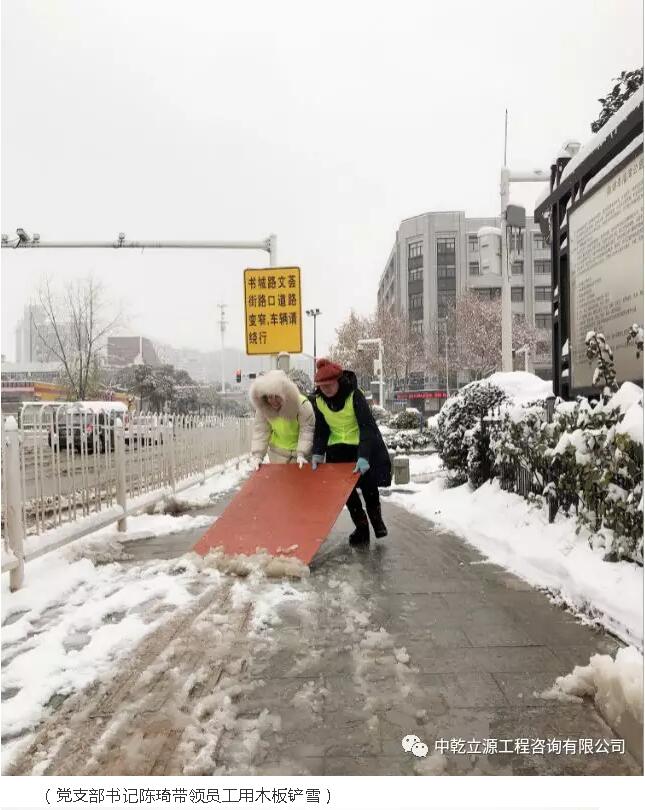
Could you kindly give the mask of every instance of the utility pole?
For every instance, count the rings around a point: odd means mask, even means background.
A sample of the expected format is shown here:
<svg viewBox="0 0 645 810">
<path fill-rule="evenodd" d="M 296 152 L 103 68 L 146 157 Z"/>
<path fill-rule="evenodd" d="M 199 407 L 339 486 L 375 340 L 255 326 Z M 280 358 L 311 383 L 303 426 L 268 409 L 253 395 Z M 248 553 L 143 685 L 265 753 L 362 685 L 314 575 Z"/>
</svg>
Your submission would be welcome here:
<svg viewBox="0 0 645 810">
<path fill-rule="evenodd" d="M 224 354 L 225 336 L 225 331 L 227 323 L 225 319 L 225 310 L 227 305 L 221 302 L 218 306 L 220 310 L 220 318 L 221 348 L 221 393 L 225 394 L 225 358 Z"/>
<path fill-rule="evenodd" d="M 449 380 L 448 341 L 447 320 L 443 318 L 442 322 L 444 329 L 444 343 L 445 365 L 446 394 L 448 399 L 450 396 Z"/>
</svg>

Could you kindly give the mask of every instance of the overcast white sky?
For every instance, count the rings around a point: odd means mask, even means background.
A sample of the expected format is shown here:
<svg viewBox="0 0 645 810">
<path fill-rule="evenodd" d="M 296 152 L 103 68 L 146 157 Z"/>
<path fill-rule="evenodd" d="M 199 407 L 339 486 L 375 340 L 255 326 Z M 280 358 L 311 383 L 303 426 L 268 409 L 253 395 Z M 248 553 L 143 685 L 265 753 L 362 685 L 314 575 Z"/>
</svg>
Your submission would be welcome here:
<svg viewBox="0 0 645 810">
<path fill-rule="evenodd" d="M 301 265 L 304 307 L 320 307 L 319 346 L 324 351 L 351 307 L 366 313 L 375 307 L 377 284 L 401 218 L 430 210 L 463 209 L 472 217 L 498 214 L 504 107 L 509 109 L 509 164 L 514 168 L 547 168 L 565 136 L 585 140 L 613 76 L 643 63 L 641 0 L 443 0 L 304 3 L 276 0 L 238 3 L 189 0 L 2 0 L 2 231 L 14 235 L 17 225 L 48 239 L 112 239 L 122 230 L 132 239 L 260 239 L 277 232 L 279 263 Z M 132 330 L 181 346 L 218 348 L 217 302 L 229 304 L 228 343 L 242 345 L 242 269 L 268 263 L 261 252 L 2 251 L 2 352 L 14 358 L 13 328 L 43 272 L 63 278 L 94 271 L 125 304 Z M 541 187 L 534 183 L 512 194 L 530 209 Z M 305 349 L 311 352 L 311 324 L 306 324 Z"/>
</svg>

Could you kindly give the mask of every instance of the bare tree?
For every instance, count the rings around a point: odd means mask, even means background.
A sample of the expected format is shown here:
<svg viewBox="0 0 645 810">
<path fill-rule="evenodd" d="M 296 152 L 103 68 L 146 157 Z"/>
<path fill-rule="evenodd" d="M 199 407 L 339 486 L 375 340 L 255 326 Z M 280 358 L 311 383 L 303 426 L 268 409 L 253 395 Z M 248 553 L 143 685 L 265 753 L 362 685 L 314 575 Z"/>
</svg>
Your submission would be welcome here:
<svg viewBox="0 0 645 810">
<path fill-rule="evenodd" d="M 372 378 L 372 355 L 358 349 L 358 340 L 372 337 L 374 326 L 372 319 L 358 315 L 352 310 L 349 316 L 336 330 L 336 341 L 330 349 L 331 359 L 343 367 L 353 370 L 359 378 Z"/>
<path fill-rule="evenodd" d="M 448 345 L 448 364 L 451 373 L 464 372 L 479 379 L 501 369 L 502 363 L 501 329 L 502 311 L 500 298 L 483 298 L 473 291 L 468 291 L 457 298 L 455 307 L 448 311 L 446 322 Z M 528 345 L 530 353 L 534 358 L 538 342 L 548 340 L 548 332 L 543 334 L 528 323 L 523 315 L 513 316 L 512 343 L 514 351 Z M 438 334 L 431 335 L 427 341 L 428 367 L 441 379 L 445 379 L 445 339 L 443 328 L 440 326 Z"/>
<path fill-rule="evenodd" d="M 45 317 L 41 323 L 34 321 L 34 326 L 40 340 L 50 353 L 61 363 L 63 379 L 69 388 L 69 394 L 73 399 L 86 400 L 92 388 L 97 385 L 99 376 L 99 354 L 106 337 L 119 323 L 120 313 L 113 317 L 107 316 L 108 304 L 103 286 L 91 276 L 70 282 L 59 292 L 53 288 L 49 277 L 45 277 L 38 290 L 38 300 Z"/>
<path fill-rule="evenodd" d="M 385 377 L 396 384 L 406 382 L 411 371 L 423 371 L 425 358 L 422 336 L 411 333 L 408 320 L 397 312 L 391 312 L 385 308 L 380 308 L 374 315 L 367 317 L 358 315 L 352 311 L 349 316 L 336 331 L 337 339 L 331 350 L 332 358 L 345 368 L 350 368 L 355 371 L 358 377 L 366 381 L 373 378 L 373 360 L 378 356 L 378 346 L 369 344 L 360 351 L 358 347 L 358 340 L 366 338 L 381 338 L 383 342 L 383 361 Z"/>
<path fill-rule="evenodd" d="M 388 379 L 397 384 L 406 384 L 412 371 L 424 372 L 425 368 L 425 356 L 423 335 L 412 333 L 408 319 L 398 312 L 380 308 L 373 319 L 374 336 L 383 338 L 383 356 L 384 368 Z"/>
</svg>

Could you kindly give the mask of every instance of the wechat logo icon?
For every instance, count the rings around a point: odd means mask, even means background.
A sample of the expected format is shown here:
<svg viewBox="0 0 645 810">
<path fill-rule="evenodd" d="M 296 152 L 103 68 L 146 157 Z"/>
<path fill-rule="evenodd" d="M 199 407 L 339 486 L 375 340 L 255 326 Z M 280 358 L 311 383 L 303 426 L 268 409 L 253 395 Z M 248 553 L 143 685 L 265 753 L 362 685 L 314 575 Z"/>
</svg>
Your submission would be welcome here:
<svg viewBox="0 0 645 810">
<path fill-rule="evenodd" d="M 416 757 L 421 758 L 426 757 L 428 753 L 428 746 L 415 735 L 406 735 L 402 740 L 403 751 L 411 753 Z"/>
</svg>

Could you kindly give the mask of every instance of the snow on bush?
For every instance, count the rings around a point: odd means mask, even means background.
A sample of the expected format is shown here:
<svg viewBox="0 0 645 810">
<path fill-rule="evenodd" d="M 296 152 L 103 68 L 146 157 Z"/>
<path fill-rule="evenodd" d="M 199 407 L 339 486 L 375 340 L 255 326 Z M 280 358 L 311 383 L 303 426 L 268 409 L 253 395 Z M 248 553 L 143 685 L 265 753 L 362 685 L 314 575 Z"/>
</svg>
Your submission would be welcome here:
<svg viewBox="0 0 645 810">
<path fill-rule="evenodd" d="M 426 430 L 421 431 L 417 430 L 403 430 L 383 433 L 383 437 L 387 447 L 397 453 L 406 453 L 423 452 L 436 447 L 435 439 L 432 433 Z"/>
<path fill-rule="evenodd" d="M 487 451 L 478 428 L 481 421 L 491 410 L 507 400 L 507 395 L 500 387 L 487 381 L 479 381 L 467 385 L 445 403 L 439 414 L 437 425 L 438 450 L 446 468 L 453 472 L 453 483 L 458 484 L 464 483 L 469 477 L 469 466 L 475 480 L 480 483 L 487 467 Z"/>
<path fill-rule="evenodd" d="M 453 473 L 452 484 L 460 484 L 468 480 L 475 488 L 493 477 L 499 477 L 504 488 L 516 489 L 518 471 L 524 471 L 522 495 L 540 502 L 542 495 L 549 496 L 566 515 L 573 509 L 580 525 L 591 529 L 594 546 L 603 548 L 608 560 L 627 559 L 643 565 L 643 390 L 632 383 L 624 383 L 613 395 L 598 402 L 580 398 L 575 402 L 557 402 L 552 422 L 547 421 L 546 397 L 552 396 L 551 384 L 523 371 L 496 375 L 464 387 L 445 404 L 437 419 L 438 448 L 445 467 Z"/>
<path fill-rule="evenodd" d="M 580 525 L 590 527 L 596 544 L 605 549 L 608 559 L 627 559 L 643 564 L 643 522 L 642 507 L 643 485 L 643 423 L 642 388 L 626 382 L 608 402 L 591 403 L 584 397 L 573 403 L 560 403 L 556 405 L 553 421 L 548 424 L 545 409 L 538 404 L 507 409 L 498 422 L 490 425 L 491 447 L 494 454 L 495 474 L 502 475 L 507 468 L 526 470 L 532 490 L 553 497 L 565 514 L 574 509 Z"/>
<path fill-rule="evenodd" d="M 371 407 L 372 413 L 377 424 L 382 425 L 389 425 L 392 418 L 392 414 L 382 407 L 376 404 L 372 404 Z"/>
<path fill-rule="evenodd" d="M 520 404 L 536 400 L 541 400 L 553 395 L 552 381 L 546 381 L 528 372 L 517 371 L 515 372 L 498 372 L 491 375 L 482 382 L 497 386 L 506 394 L 508 398 L 516 404 Z"/>
<path fill-rule="evenodd" d="M 393 416 L 389 423 L 389 427 L 399 430 L 404 430 L 419 429 L 422 420 L 420 412 L 415 409 L 406 409 Z"/>
</svg>

